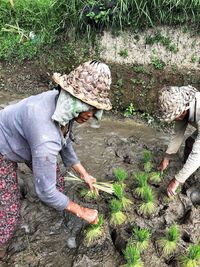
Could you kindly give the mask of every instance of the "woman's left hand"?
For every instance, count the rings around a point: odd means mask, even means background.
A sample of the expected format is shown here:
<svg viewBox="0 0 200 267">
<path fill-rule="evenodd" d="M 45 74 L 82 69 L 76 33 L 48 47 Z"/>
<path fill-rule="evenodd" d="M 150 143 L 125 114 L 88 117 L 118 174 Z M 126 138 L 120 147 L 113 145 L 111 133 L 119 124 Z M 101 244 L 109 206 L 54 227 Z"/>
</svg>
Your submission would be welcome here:
<svg viewBox="0 0 200 267">
<path fill-rule="evenodd" d="M 97 182 L 96 181 L 96 178 L 95 178 L 89 174 L 87 173 L 83 174 L 85 175 L 81 175 L 81 177 L 84 181 L 85 179 L 85 181 L 89 186 L 90 190 L 94 190 L 93 183 Z"/>
</svg>

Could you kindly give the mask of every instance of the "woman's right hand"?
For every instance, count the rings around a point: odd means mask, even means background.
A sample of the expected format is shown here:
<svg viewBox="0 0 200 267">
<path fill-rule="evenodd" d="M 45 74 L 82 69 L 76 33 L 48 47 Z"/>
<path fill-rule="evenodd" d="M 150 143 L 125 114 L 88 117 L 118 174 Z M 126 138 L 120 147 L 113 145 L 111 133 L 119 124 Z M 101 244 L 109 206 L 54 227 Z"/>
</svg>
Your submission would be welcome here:
<svg viewBox="0 0 200 267">
<path fill-rule="evenodd" d="M 83 207 L 70 200 L 69 201 L 68 205 L 66 209 L 66 210 L 85 220 L 89 223 L 93 224 L 97 224 L 98 222 L 98 212 L 97 210 Z"/>
<path fill-rule="evenodd" d="M 169 159 L 168 158 L 164 158 L 161 162 L 158 167 L 158 171 L 159 170 L 162 172 L 168 167 L 169 163 Z"/>
</svg>

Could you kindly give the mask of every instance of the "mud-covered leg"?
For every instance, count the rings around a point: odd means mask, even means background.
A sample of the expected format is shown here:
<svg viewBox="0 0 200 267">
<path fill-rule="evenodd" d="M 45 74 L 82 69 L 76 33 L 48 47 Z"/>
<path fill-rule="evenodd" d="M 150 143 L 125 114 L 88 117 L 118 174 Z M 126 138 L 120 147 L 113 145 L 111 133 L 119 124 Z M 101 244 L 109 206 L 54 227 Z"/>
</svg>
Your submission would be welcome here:
<svg viewBox="0 0 200 267">
<path fill-rule="evenodd" d="M 7 246 L 8 246 L 9 242 L 13 236 L 16 229 L 19 223 L 20 211 L 20 192 L 18 184 L 17 175 L 17 165 L 16 163 L 6 159 L 0 154 L 0 258 L 3 258 L 5 254 Z"/>
</svg>

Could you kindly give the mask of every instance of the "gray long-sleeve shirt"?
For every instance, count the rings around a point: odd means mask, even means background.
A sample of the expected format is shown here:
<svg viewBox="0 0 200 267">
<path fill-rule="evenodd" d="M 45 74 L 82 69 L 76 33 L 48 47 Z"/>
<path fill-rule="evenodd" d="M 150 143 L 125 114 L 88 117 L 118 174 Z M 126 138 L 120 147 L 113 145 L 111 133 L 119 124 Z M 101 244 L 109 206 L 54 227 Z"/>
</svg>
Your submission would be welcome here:
<svg viewBox="0 0 200 267">
<path fill-rule="evenodd" d="M 57 156 L 60 152 L 63 162 L 67 166 L 71 166 L 79 162 L 79 161 L 73 149 L 71 140 L 68 136 L 64 145 L 64 139 L 59 127 L 51 118 L 55 110 L 58 93 L 57 89 L 33 96 L 29 97 L 13 105 L 8 106 L 4 109 L 0 111 L 0 153 L 6 157 L 6 158 L 16 162 L 23 162 L 27 163 L 32 161 L 33 174 L 36 191 L 39 198 L 48 205 L 58 210 L 62 210 L 66 208 L 69 200 L 67 196 L 60 192 L 56 188 L 56 172 Z"/>
<path fill-rule="evenodd" d="M 193 172 L 195 172 L 200 165 L 200 92 L 197 92 L 194 100 L 190 104 L 189 115 L 189 119 L 185 119 L 182 121 L 176 121 L 175 128 L 175 134 L 172 139 L 167 149 L 166 154 L 168 155 L 175 154 L 178 150 L 182 143 L 184 138 L 184 134 L 186 129 L 188 125 L 188 123 L 195 127 L 197 130 L 197 136 L 191 152 L 186 162 L 181 170 L 175 176 L 176 180 L 180 182 L 180 183 L 184 183 L 190 176 Z"/>
</svg>

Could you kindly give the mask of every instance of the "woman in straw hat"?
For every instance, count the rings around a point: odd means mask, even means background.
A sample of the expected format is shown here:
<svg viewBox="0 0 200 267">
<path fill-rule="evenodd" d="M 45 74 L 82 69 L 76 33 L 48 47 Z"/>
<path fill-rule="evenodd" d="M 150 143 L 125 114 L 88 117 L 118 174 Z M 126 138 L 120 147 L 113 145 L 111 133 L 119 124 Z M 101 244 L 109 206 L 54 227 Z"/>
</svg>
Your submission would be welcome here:
<svg viewBox="0 0 200 267">
<path fill-rule="evenodd" d="M 197 169 L 200 165 L 200 93 L 194 87 L 190 86 L 185 86 L 179 87 L 171 86 L 169 87 L 165 87 L 161 90 L 159 98 L 159 103 L 160 117 L 162 121 L 169 122 L 175 121 L 175 134 L 170 143 L 166 151 L 165 155 L 158 168 L 159 170 L 164 171 L 167 167 L 171 158 L 178 150 L 182 143 L 184 138 L 184 134 L 189 123 L 197 129 L 186 141 L 185 154 L 185 162 L 182 168 L 175 176 L 170 182 L 167 188 L 167 192 L 170 197 L 176 194 L 176 191 L 179 185 L 184 183 Z"/>
<path fill-rule="evenodd" d="M 18 223 L 20 207 L 20 194 L 17 181 L 17 162 L 23 162 L 30 166 L 33 172 L 35 188 L 38 196 L 44 203 L 60 211 L 65 210 L 75 214 L 90 223 L 97 223 L 98 219 L 98 214 L 97 210 L 82 207 L 70 200 L 67 196 L 62 193 L 64 189 L 64 181 L 57 163 L 57 155 L 60 153 L 64 165 L 68 167 L 72 167 L 89 186 L 91 190 L 92 186 L 96 179 L 91 176 L 80 163 L 72 147 L 71 129 L 74 121 L 78 123 L 85 123 L 91 116 L 100 121 L 103 110 L 110 110 L 112 106 L 109 100 L 108 95 L 111 83 L 111 74 L 109 68 L 105 63 L 94 61 L 84 63 L 78 67 L 68 75 L 62 75 L 55 73 L 53 78 L 60 88 L 60 92 L 57 90 L 48 91 L 25 99 L 0 111 L 0 200 L 1 204 L 0 209 L 0 257 L 2 258 L 5 254 L 5 248 L 11 238 Z"/>
</svg>

